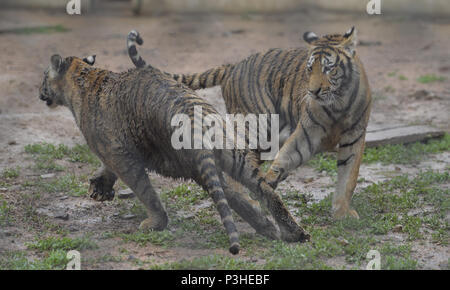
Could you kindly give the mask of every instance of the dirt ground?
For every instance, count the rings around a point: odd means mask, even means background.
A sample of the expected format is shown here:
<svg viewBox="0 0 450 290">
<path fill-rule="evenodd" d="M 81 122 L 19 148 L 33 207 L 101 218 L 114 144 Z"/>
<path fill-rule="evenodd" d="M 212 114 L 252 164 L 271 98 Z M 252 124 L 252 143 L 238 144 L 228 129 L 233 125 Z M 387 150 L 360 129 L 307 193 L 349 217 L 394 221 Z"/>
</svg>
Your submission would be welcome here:
<svg viewBox="0 0 450 290">
<path fill-rule="evenodd" d="M 31 227 L 19 217 L 26 214 L 20 210 L 21 194 L 33 194 L 33 188 L 23 189 L 22 184 L 44 173 L 35 170 L 29 154 L 23 150 L 26 145 L 41 142 L 71 146 L 85 143 L 67 108 L 58 108 L 50 111 L 38 98 L 39 84 L 52 54 L 83 56 L 97 54 L 97 66 L 119 72 L 132 67 L 125 50 L 126 35 L 132 29 L 138 30 L 144 38 L 144 46 L 139 49 L 147 62 L 165 71 L 181 73 L 198 72 L 220 64 L 236 62 L 253 53 L 275 47 L 288 48 L 303 45 L 302 33 L 310 30 L 320 34 L 345 31 L 354 25 L 357 29 L 360 42 L 357 50 L 365 66 L 375 100 L 370 121 L 371 125 L 397 124 L 428 124 L 450 132 L 450 20 L 415 19 L 401 16 L 377 16 L 342 14 L 312 10 L 288 14 L 266 15 L 160 15 L 152 17 L 136 17 L 127 12 L 115 11 L 94 15 L 76 16 L 38 11 L 2 10 L 0 14 L 0 30 L 34 26 L 61 25 L 71 30 L 66 32 L 35 34 L 0 33 L 0 173 L 8 168 L 20 168 L 20 176 L 6 187 L 0 186 L 0 196 L 17 209 L 14 213 L 16 222 L 0 229 L 0 251 L 27 250 L 26 243 L 32 241 L 39 232 L 39 228 Z M 205 256 L 212 253 L 227 255 L 226 248 L 209 249 L 178 246 L 167 248 L 152 244 L 140 246 L 132 242 L 123 242 L 120 237 L 104 238 L 102 232 L 135 232 L 140 222 L 138 218 L 118 218 L 117 202 L 98 203 L 85 196 L 72 196 L 62 193 L 44 193 L 32 204 L 36 214 L 49 218 L 52 224 L 69 231 L 71 235 L 78 236 L 89 233 L 99 246 L 98 250 L 89 250 L 85 254 L 93 257 L 114 256 L 122 257 L 117 261 L 91 262 L 84 268 L 115 269 L 135 269 L 143 266 L 135 260 L 151 258 L 153 264 Z M 423 169 L 449 170 L 450 152 L 432 155 L 418 164 L 402 165 L 362 164 L 360 175 L 366 181 L 357 185 L 356 194 L 364 187 L 387 178 L 385 172 L 416 173 Z M 297 190 L 304 193 L 311 193 L 316 201 L 320 200 L 334 190 L 332 178 L 309 167 L 297 169 L 280 187 L 279 191 Z M 448 246 L 431 244 L 428 240 L 413 245 L 413 255 L 419 263 L 419 268 L 438 269 L 447 267 L 450 254 Z M 218 87 L 198 92 L 224 112 L 224 106 Z M 158 189 L 167 190 L 183 183 L 151 174 L 151 178 Z M 67 161 L 67 172 L 74 174 L 89 174 L 93 169 Z M 417 80 L 424 75 L 439 75 L 443 80 L 423 83 Z M 69 214 L 68 220 L 54 219 L 54 213 L 63 210 Z M 328 262 L 332 266 L 346 266 L 346 262 L 338 259 Z M 253 232 L 250 227 L 240 221 L 239 229 L 244 232 Z M 399 239 L 404 239 L 401 235 L 390 233 Z"/>
</svg>

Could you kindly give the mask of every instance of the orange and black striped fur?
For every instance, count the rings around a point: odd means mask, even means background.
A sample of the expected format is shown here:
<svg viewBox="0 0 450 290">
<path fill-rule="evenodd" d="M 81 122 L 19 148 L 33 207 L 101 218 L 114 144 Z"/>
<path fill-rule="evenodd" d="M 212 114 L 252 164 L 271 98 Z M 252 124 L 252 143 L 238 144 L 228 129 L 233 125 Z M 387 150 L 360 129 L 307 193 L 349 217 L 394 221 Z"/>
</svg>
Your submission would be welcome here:
<svg viewBox="0 0 450 290">
<path fill-rule="evenodd" d="M 58 54 L 51 57 L 51 64 L 45 73 L 39 97 L 51 107 L 62 105 L 70 109 L 91 150 L 99 157 L 104 165 L 91 180 L 90 192 L 92 197 L 98 200 L 113 199 L 113 185 L 118 177 L 130 187 L 147 209 L 149 217 L 140 224 L 141 228 L 161 230 L 167 226 L 168 218 L 157 194 L 154 190 L 147 175 L 146 170 L 154 171 L 166 176 L 174 177 L 191 178 L 203 187 L 211 196 L 216 204 L 231 243 L 230 252 L 236 254 L 239 250 L 238 234 L 228 204 L 260 233 L 275 239 L 279 238 L 289 241 L 302 241 L 307 237 L 286 209 L 278 196 L 264 180 L 263 175 L 255 165 L 254 157 L 246 151 L 232 150 L 200 149 L 195 150 L 185 149 L 175 150 L 171 143 L 171 136 L 175 129 L 171 124 L 171 118 L 177 114 L 186 114 L 193 120 L 194 106 L 201 106 L 204 114 L 217 114 L 216 110 L 202 99 L 196 96 L 195 92 L 180 84 L 151 66 L 141 69 L 135 69 L 120 73 L 92 67 L 84 61 L 75 57 L 62 58 Z M 261 211 L 257 203 L 252 203 L 242 195 L 233 191 L 225 184 L 222 172 L 226 173 L 260 197 L 271 212 L 275 213 L 280 233 Z M 206 129 L 202 126 L 204 134 Z"/>
<path fill-rule="evenodd" d="M 332 202 L 333 215 L 338 218 L 345 216 L 359 217 L 357 213 L 350 206 L 351 199 L 356 183 L 365 142 L 365 134 L 371 107 L 371 96 L 367 78 L 362 64 L 355 50 L 355 30 L 353 28 L 344 34 L 335 34 L 319 37 L 312 32 L 305 33 L 303 38 L 308 44 L 308 48 L 284 49 L 272 49 L 264 53 L 254 54 L 238 63 L 225 65 L 192 75 L 170 75 L 176 80 L 187 85 L 194 90 L 220 85 L 228 113 L 279 114 L 280 125 L 280 150 L 266 176 L 266 181 L 275 188 L 279 182 L 285 179 L 290 171 L 307 162 L 314 154 L 338 147 L 338 176 L 337 189 Z M 138 54 L 132 38 L 128 43 L 129 54 L 134 64 L 139 67 L 145 66 L 145 62 Z"/>
</svg>

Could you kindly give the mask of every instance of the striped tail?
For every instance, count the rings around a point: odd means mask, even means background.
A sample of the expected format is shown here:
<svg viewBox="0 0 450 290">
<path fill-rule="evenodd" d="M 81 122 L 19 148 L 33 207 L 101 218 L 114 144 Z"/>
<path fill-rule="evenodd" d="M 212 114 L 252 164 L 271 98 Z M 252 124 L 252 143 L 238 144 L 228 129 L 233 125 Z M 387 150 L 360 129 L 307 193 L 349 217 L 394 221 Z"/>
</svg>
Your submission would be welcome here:
<svg viewBox="0 0 450 290">
<path fill-rule="evenodd" d="M 133 30 L 129 32 L 127 39 L 127 44 L 128 52 L 129 56 L 133 63 L 137 68 L 141 68 L 146 66 L 146 63 L 139 54 L 136 48 L 136 43 L 140 45 L 144 44 L 143 43 L 143 39 L 140 36 L 138 32 L 135 30 Z"/>
<path fill-rule="evenodd" d="M 239 235 L 236 228 L 229 205 L 228 205 L 216 168 L 213 154 L 207 151 L 202 151 L 199 164 L 202 181 L 203 186 L 211 195 L 218 209 L 221 219 L 229 238 L 231 246 L 230 245 L 229 251 L 234 255 L 239 253 L 240 246 L 239 243 Z"/>
<path fill-rule="evenodd" d="M 173 78 L 177 81 L 186 85 L 190 88 L 195 90 L 207 88 L 215 86 L 222 85 L 224 81 L 230 73 L 234 65 L 228 64 L 214 68 L 210 69 L 202 73 L 188 74 L 172 74 L 172 78 Z"/>
<path fill-rule="evenodd" d="M 175 74 L 165 73 L 169 76 L 174 79 L 178 82 L 186 85 L 190 88 L 195 90 L 202 89 L 215 86 L 222 85 L 224 80 L 226 80 L 231 71 L 234 66 L 230 64 L 226 64 L 215 68 L 210 69 L 202 73 L 188 74 Z M 135 29 L 128 33 L 127 42 L 128 54 L 134 65 L 138 68 L 142 68 L 146 66 L 146 63 L 137 51 L 136 44 L 141 45 L 143 44 L 143 40 Z"/>
</svg>

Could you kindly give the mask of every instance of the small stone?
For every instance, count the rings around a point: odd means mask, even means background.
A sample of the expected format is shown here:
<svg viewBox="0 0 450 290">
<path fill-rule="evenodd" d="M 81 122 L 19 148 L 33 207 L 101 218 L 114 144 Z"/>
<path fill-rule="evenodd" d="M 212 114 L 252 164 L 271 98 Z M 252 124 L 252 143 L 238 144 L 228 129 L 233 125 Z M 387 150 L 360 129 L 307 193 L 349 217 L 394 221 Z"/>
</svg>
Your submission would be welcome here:
<svg viewBox="0 0 450 290">
<path fill-rule="evenodd" d="M 67 220 L 69 219 L 69 214 L 65 212 L 57 212 L 56 214 L 55 212 L 54 218 L 58 219 Z"/>
<path fill-rule="evenodd" d="M 313 177 L 307 177 L 309 178 L 304 178 L 303 181 L 305 183 L 310 183 L 315 180 L 314 179 Z"/>
<path fill-rule="evenodd" d="M 134 194 L 132 190 L 128 188 L 129 189 L 121 190 L 119 191 L 117 197 L 120 199 L 126 199 L 133 198 L 134 196 Z"/>
<path fill-rule="evenodd" d="M 17 142 L 14 140 L 12 140 L 8 142 L 8 145 L 17 145 Z"/>
<path fill-rule="evenodd" d="M 0 187 L 0 192 L 6 192 L 7 190 L 7 188 L 5 187 Z"/>
<path fill-rule="evenodd" d="M 46 174 L 39 176 L 43 179 L 46 179 L 55 177 L 55 174 L 53 173 L 48 173 L 50 174 Z"/>
<path fill-rule="evenodd" d="M 127 215 L 123 215 L 122 218 L 122 219 L 127 220 L 132 219 L 136 217 L 136 215 L 130 214 L 125 214 Z"/>
<path fill-rule="evenodd" d="M 344 246 L 348 245 L 349 244 L 348 240 L 347 240 L 343 238 L 339 237 L 338 239 L 337 237 L 337 242 Z"/>
<path fill-rule="evenodd" d="M 65 200 L 69 198 L 68 196 L 64 196 L 60 197 L 60 200 Z"/>
<path fill-rule="evenodd" d="M 397 224 L 399 225 L 395 225 L 392 229 L 392 232 L 402 232 L 403 230 L 403 226 L 401 224 Z"/>
<path fill-rule="evenodd" d="M 13 232 L 9 230 L 5 229 L 1 230 L 0 231 L 0 237 L 8 237 L 13 235 Z"/>
</svg>

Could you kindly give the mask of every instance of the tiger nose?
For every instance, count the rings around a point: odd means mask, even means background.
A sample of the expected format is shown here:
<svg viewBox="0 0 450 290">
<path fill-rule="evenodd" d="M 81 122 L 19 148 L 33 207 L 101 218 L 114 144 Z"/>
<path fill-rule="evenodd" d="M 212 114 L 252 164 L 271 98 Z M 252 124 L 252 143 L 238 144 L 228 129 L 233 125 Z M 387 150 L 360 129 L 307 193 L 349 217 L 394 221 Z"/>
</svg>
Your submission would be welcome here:
<svg viewBox="0 0 450 290">
<path fill-rule="evenodd" d="M 320 93 L 321 89 L 320 87 L 315 90 L 309 90 L 310 93 L 314 95 L 318 95 Z"/>
</svg>

